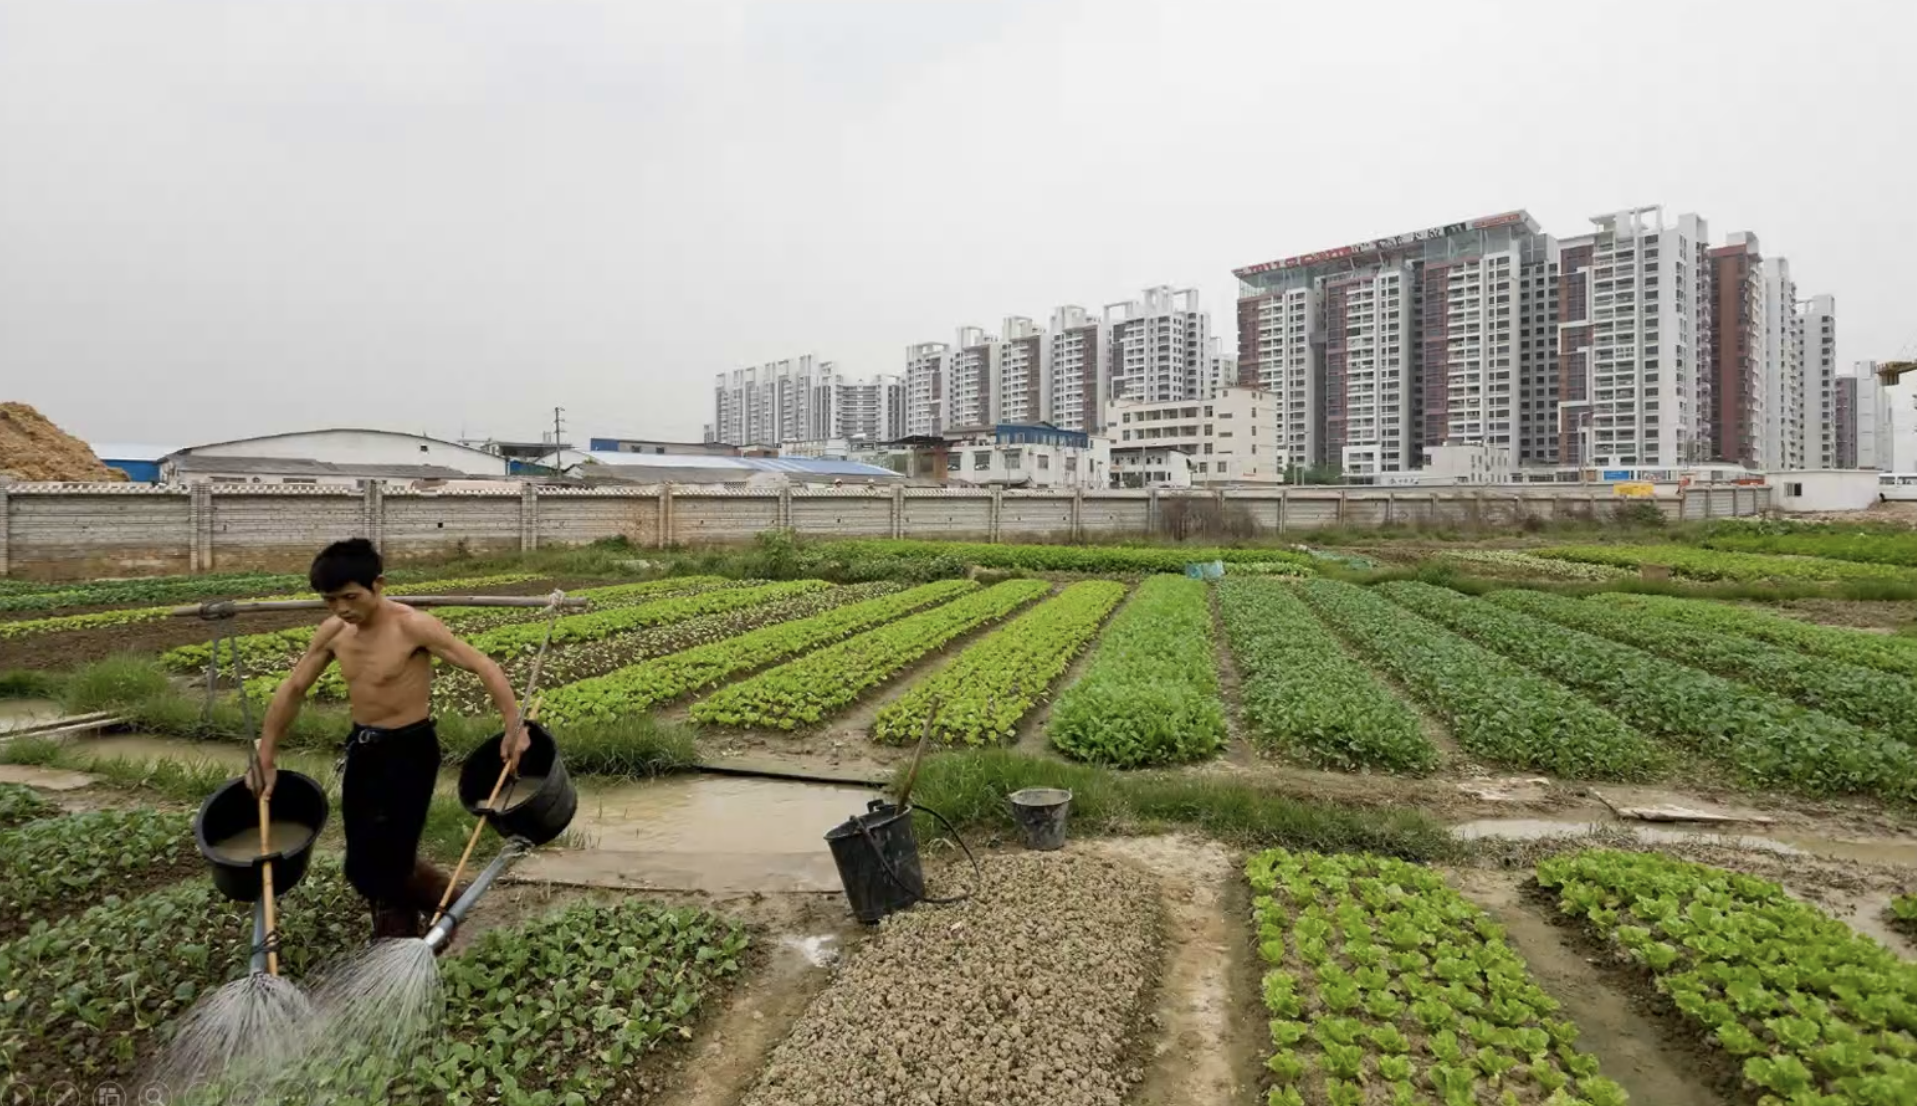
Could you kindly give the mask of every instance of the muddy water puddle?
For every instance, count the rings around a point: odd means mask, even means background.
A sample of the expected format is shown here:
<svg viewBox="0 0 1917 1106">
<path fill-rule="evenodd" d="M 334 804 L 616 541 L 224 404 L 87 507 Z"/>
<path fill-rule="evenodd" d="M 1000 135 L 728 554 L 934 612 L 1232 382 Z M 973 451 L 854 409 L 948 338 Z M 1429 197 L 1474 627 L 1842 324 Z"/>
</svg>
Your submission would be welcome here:
<svg viewBox="0 0 1917 1106">
<path fill-rule="evenodd" d="M 59 704 L 50 699 L 0 699 L 0 736 L 16 729 L 22 729 L 54 720 L 65 715 Z"/>
<path fill-rule="evenodd" d="M 588 848 L 545 851 L 519 864 L 514 878 L 638 889 L 720 892 L 838 891 L 840 883 L 823 835 L 863 808 L 876 792 L 856 787 L 732 777 L 696 775 L 625 784 L 582 784 L 572 830 L 591 844 Z"/>
<path fill-rule="evenodd" d="M 1629 833 L 1645 844 L 1695 844 L 1760 851 L 1785 856 L 1815 855 L 1879 864 L 1917 865 L 1917 840 L 1891 838 L 1877 839 L 1832 838 L 1806 834 L 1794 829 L 1772 834 L 1741 832 L 1718 826 L 1653 825 L 1627 821 L 1553 820 L 1544 817 L 1475 820 L 1450 827 L 1453 835 L 1462 841 L 1539 841 L 1555 837 L 1575 837 L 1601 833 Z"/>
</svg>

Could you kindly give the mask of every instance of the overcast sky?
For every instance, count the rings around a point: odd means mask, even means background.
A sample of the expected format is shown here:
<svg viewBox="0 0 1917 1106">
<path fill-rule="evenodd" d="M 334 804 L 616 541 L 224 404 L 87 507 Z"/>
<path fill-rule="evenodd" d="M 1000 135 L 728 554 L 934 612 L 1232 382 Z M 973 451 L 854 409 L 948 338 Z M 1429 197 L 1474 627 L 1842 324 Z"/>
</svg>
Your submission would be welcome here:
<svg viewBox="0 0 1917 1106">
<path fill-rule="evenodd" d="M 1233 266 L 1525 206 L 1557 235 L 1581 234 L 1593 214 L 1646 203 L 1705 215 L 1714 241 L 1743 228 L 1790 261 L 1801 292 L 1837 296 L 1839 364 L 1917 352 L 1916 5 L 1904 0 L 1607 3 L 1473 2 L 1310 5 L 1249 0 L 0 0 L 0 399 L 25 399 L 83 438 L 176 445 L 321 425 L 380 426 L 446 435 L 535 437 L 561 404 L 574 434 L 694 438 L 710 416 L 714 372 L 810 351 L 856 374 L 899 370 L 904 345 L 1074 302 L 1096 307 L 1157 283 L 1200 287 L 1221 333 L 1232 334 Z"/>
</svg>

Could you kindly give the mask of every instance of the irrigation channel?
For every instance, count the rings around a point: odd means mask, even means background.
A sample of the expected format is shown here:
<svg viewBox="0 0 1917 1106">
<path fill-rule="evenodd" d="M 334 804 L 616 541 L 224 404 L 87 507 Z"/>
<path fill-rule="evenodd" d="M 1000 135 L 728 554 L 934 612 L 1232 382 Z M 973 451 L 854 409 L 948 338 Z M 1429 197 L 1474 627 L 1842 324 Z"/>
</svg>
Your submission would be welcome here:
<svg viewBox="0 0 1917 1106">
<path fill-rule="evenodd" d="M 485 932 L 550 914 L 568 904 L 633 896 L 708 908 L 751 926 L 755 950 L 747 971 L 698 1017 L 690 1042 L 653 1060 L 641 1099 L 673 1106 L 874 1101 L 1188 1104 L 1263 1101 L 1272 1047 L 1259 983 L 1269 966 L 1259 960 L 1243 852 L 1185 834 L 1073 839 L 1061 853 L 1032 853 L 999 839 L 978 841 L 985 874 L 973 900 L 955 907 L 920 907 L 879 927 L 861 927 L 849 915 L 823 835 L 874 796 L 871 787 L 694 772 L 644 781 L 578 780 L 579 808 L 567 837 L 521 861 L 457 934 L 455 954 Z M 1637 1103 L 1737 1104 L 1747 1101 L 1644 1001 L 1644 991 L 1558 917 L 1530 879 L 1537 859 L 1583 847 L 1654 849 L 1772 879 L 1909 960 L 1917 947 L 1879 917 L 1893 893 L 1917 887 L 1917 839 L 1820 836 L 1800 824 L 1690 827 L 1599 818 L 1584 810 L 1457 822 L 1453 834 L 1476 847 L 1438 870 L 1447 884 L 1494 919 L 1537 983 L 1578 1023 L 1579 1045 Z M 73 752 L 101 760 L 215 762 L 238 774 L 247 757 L 239 746 L 119 733 L 69 739 Z M 927 844 L 926 867 L 934 891 L 970 887 L 973 876 L 951 849 Z M 106 800 L 82 778 L 48 793 L 70 809 L 94 809 Z M 43 716 L 14 702 L 0 726 Z"/>
</svg>

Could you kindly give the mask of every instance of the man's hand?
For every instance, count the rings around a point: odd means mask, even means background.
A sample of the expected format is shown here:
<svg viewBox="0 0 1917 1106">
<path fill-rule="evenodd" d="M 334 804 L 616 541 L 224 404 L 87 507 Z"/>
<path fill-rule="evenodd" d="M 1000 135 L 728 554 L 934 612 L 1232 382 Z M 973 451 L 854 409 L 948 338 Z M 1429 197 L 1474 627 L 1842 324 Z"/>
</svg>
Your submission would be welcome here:
<svg viewBox="0 0 1917 1106">
<path fill-rule="evenodd" d="M 518 773 L 518 764 L 522 755 L 530 746 L 530 735 L 524 723 L 520 722 L 509 727 L 501 742 L 502 759 L 515 777 Z"/>
<path fill-rule="evenodd" d="M 249 766 L 246 776 L 246 785 L 255 794 L 270 800 L 277 778 L 277 770 L 270 754 L 262 753 L 259 757 L 256 765 Z"/>
</svg>

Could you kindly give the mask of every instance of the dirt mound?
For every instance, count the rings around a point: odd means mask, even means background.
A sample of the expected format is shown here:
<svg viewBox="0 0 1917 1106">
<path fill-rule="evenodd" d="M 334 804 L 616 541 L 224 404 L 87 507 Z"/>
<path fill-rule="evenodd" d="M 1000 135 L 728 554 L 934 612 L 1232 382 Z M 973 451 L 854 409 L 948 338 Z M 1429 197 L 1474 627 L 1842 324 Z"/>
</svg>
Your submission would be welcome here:
<svg viewBox="0 0 1917 1106">
<path fill-rule="evenodd" d="M 0 472 L 24 481 L 124 481 L 125 474 L 102 463 L 84 443 L 61 430 L 29 405 L 22 403 L 0 403 Z"/>
</svg>

